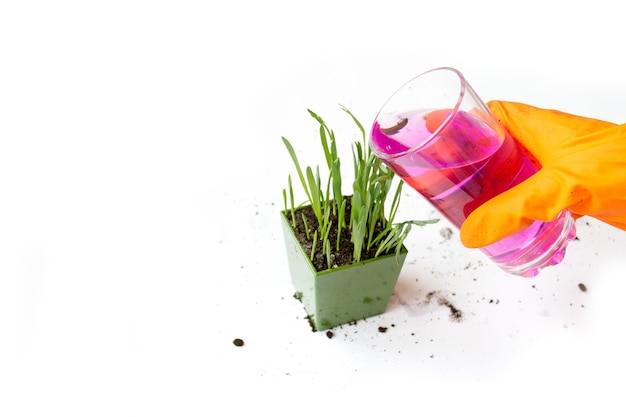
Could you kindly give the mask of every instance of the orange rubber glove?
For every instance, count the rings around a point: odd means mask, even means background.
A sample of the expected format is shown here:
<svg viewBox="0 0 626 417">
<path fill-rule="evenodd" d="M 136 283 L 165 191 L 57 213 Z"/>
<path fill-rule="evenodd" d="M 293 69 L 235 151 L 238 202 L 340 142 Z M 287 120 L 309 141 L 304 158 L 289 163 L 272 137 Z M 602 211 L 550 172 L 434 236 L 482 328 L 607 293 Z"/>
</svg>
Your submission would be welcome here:
<svg viewBox="0 0 626 417">
<path fill-rule="evenodd" d="M 463 245 L 473 248 L 485 246 L 523 229 L 535 220 L 552 221 L 562 209 L 569 209 L 575 219 L 587 215 L 626 231 L 626 124 L 617 125 L 612 123 L 568 114 L 559 111 L 542 109 L 519 103 L 493 101 L 487 105 L 512 136 L 537 158 L 542 168 L 535 174 L 523 182 L 488 201 L 472 212 L 461 226 L 460 235 Z"/>
</svg>

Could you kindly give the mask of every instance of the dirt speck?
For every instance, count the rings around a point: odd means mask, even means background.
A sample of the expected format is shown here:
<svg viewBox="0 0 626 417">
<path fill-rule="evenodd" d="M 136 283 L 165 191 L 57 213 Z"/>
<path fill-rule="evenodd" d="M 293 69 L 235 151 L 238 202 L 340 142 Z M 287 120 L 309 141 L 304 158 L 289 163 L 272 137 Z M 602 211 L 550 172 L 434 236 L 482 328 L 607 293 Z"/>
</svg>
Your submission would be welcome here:
<svg viewBox="0 0 626 417">
<path fill-rule="evenodd" d="M 450 312 L 449 316 L 452 321 L 458 322 L 462 321 L 463 317 L 463 315 L 462 311 L 455 307 L 451 302 L 444 298 L 439 297 L 437 301 L 439 305 L 441 305 L 445 306 L 449 308 Z"/>
<path fill-rule="evenodd" d="M 449 316 L 452 321 L 458 322 L 462 321 L 463 317 L 463 312 L 459 309 L 454 306 L 448 299 L 440 295 L 439 295 L 437 291 L 432 291 L 427 294 L 426 299 L 426 303 L 429 303 L 436 295 L 437 302 L 439 305 L 447 307 L 450 311 Z"/>
<path fill-rule="evenodd" d="M 451 228 L 447 227 L 440 229 L 440 235 L 445 239 L 443 240 L 448 240 L 452 237 L 453 233 L 453 231 Z"/>
</svg>

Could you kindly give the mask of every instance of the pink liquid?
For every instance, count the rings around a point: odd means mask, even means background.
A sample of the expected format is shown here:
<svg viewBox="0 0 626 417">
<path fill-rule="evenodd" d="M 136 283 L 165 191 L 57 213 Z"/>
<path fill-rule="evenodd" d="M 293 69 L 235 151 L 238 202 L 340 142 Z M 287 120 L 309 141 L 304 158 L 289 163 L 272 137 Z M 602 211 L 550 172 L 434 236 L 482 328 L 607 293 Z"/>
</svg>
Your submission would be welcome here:
<svg viewBox="0 0 626 417">
<path fill-rule="evenodd" d="M 458 228 L 473 210 L 491 198 L 518 184 L 535 173 L 538 168 L 523 148 L 506 133 L 502 137 L 478 117 L 466 112 L 459 112 L 436 137 L 431 138 L 432 134 L 426 126 L 425 117 L 431 111 L 418 111 L 397 115 L 397 124 L 391 128 L 383 129 L 375 122 L 372 132 L 372 150 L 383 161 L 408 184 L 422 195 L 443 215 Z M 525 230 L 481 249 L 504 270 L 526 276 L 536 276 L 540 267 L 556 264 L 563 259 L 566 241 L 574 237 L 571 218 L 568 213 L 562 213 L 556 220 L 546 223 L 537 221 Z"/>
</svg>

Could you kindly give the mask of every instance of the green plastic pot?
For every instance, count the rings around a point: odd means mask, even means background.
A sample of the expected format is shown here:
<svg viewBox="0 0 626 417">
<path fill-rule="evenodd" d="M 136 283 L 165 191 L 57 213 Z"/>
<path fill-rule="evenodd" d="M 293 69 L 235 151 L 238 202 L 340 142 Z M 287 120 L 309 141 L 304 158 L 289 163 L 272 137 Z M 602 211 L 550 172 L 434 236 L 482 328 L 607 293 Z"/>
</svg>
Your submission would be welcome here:
<svg viewBox="0 0 626 417">
<path fill-rule="evenodd" d="M 302 303 L 312 326 L 316 332 L 385 313 L 408 252 L 404 245 L 398 255 L 394 253 L 352 264 L 319 272 L 314 267 L 305 251 L 299 243 L 284 212 L 280 212 L 283 228 L 291 280 L 296 290 L 296 296 Z"/>
</svg>

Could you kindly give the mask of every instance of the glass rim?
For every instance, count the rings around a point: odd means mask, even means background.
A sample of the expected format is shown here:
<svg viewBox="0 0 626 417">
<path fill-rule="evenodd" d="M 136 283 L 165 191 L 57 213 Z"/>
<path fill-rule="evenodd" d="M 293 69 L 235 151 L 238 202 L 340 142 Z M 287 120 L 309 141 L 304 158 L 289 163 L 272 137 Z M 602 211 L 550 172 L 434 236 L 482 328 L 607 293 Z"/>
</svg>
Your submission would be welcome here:
<svg viewBox="0 0 626 417">
<path fill-rule="evenodd" d="M 428 138 L 418 145 L 400 152 L 389 154 L 385 153 L 384 158 L 388 160 L 399 158 L 415 151 L 427 145 L 444 129 L 448 126 L 450 122 L 458 112 L 462 103 L 468 87 L 468 83 L 462 73 L 458 70 L 452 67 L 446 66 L 441 66 L 425 71 L 411 78 L 394 91 L 387 99 L 380 108 L 375 118 L 375 124 L 379 119 L 379 117 L 389 102 L 400 92 L 416 80 L 434 72 L 450 72 L 457 76 L 460 83 L 459 91 L 450 113 L 436 130 L 430 134 Z M 382 153 L 376 149 L 374 151 L 377 155 Z M 370 132 L 370 144 L 372 138 Z"/>
</svg>

